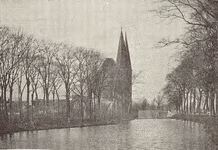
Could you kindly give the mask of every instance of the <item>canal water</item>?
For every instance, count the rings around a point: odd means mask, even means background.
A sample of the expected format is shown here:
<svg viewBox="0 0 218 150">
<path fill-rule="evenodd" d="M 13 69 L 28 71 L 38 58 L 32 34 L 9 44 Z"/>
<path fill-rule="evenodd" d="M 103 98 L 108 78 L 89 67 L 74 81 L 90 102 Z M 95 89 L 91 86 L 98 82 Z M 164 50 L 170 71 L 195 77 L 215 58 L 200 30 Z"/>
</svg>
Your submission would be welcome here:
<svg viewBox="0 0 218 150">
<path fill-rule="evenodd" d="M 0 149 L 16 149 L 14 148 L 23 149 L 31 148 L 34 149 L 55 149 L 60 150 L 64 149 L 75 150 L 190 150 L 210 150 L 214 149 L 213 145 L 209 141 L 209 137 L 205 131 L 202 125 L 198 123 L 188 122 L 178 120 L 164 119 L 147 119 L 143 120 L 134 120 L 126 124 L 112 125 L 89 127 L 77 128 L 59 129 L 45 130 L 29 132 L 22 132 L 4 136 L 0 140 Z"/>
</svg>

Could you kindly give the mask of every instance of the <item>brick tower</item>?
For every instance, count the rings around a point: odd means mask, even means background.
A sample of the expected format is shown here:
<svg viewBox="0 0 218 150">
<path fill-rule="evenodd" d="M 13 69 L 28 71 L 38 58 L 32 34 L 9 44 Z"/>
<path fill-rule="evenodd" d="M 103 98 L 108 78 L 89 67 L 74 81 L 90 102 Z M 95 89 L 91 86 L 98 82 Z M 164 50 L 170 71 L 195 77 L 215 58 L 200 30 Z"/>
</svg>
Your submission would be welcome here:
<svg viewBox="0 0 218 150">
<path fill-rule="evenodd" d="M 128 43 L 126 33 L 125 36 L 125 40 L 123 35 L 122 28 L 121 31 L 119 42 L 117 57 L 116 63 L 115 74 L 115 81 L 114 96 L 116 100 L 117 104 L 117 110 L 118 116 L 122 118 L 123 119 L 127 119 L 129 113 L 130 113 L 132 101 L 132 70 L 130 57 Z"/>
</svg>

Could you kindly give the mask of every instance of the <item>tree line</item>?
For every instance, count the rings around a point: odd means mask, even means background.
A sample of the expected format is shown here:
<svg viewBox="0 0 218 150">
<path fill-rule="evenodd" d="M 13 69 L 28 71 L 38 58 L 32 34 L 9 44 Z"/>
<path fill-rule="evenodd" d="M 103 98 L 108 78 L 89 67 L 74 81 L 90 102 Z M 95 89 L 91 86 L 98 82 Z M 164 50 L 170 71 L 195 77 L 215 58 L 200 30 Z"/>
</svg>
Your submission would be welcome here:
<svg viewBox="0 0 218 150">
<path fill-rule="evenodd" d="M 182 44 L 183 51 L 179 53 L 179 65 L 175 68 L 166 76 L 167 83 L 163 90 L 164 96 L 167 98 L 170 105 L 175 107 L 178 113 L 188 114 L 205 113 L 212 115 L 218 115 L 218 46 L 218 2 L 215 0 L 160 0 L 159 2 L 163 4 L 156 12 L 158 14 L 163 18 L 172 21 L 176 19 L 180 19 L 184 21 L 187 25 L 185 34 L 180 39 L 176 39 L 172 41 L 165 39 L 159 43 L 165 46 L 174 43 Z"/>
<path fill-rule="evenodd" d="M 84 112 L 88 107 L 90 113 L 89 115 L 92 119 L 98 111 L 100 114 L 100 104 L 103 87 L 103 83 L 106 77 L 104 73 L 102 73 L 100 67 L 104 59 L 100 53 L 92 49 L 81 47 L 74 47 L 66 44 L 49 42 L 44 40 L 38 40 L 31 36 L 27 35 L 20 31 L 16 30 L 15 31 L 5 26 L 1 26 L 0 29 L 0 106 L 0 119 L 2 128 L 15 121 L 30 123 L 30 122 L 35 120 L 40 113 L 39 100 L 42 99 L 43 105 L 43 113 L 49 115 L 53 114 L 54 117 L 61 113 L 61 118 L 68 122 L 72 119 L 71 113 L 75 107 L 79 118 L 83 122 Z M 61 94 L 64 95 L 65 106 L 65 110 L 61 109 L 60 91 L 61 87 L 65 92 Z M 19 111 L 18 113 L 14 111 L 14 101 L 18 101 Z M 56 115 L 50 111 L 55 109 Z M 86 106 L 88 101 L 89 106 Z M 53 107 L 57 104 L 57 107 Z"/>
</svg>

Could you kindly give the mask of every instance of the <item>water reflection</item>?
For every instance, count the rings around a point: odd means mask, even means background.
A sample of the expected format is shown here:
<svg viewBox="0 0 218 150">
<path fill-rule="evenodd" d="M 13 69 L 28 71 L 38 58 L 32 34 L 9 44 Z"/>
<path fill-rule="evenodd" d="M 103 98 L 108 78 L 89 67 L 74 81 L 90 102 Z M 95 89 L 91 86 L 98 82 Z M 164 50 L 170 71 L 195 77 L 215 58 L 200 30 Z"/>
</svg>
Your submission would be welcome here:
<svg viewBox="0 0 218 150">
<path fill-rule="evenodd" d="M 0 140 L 0 148 L 18 148 L 23 149 L 27 148 L 40 149 L 70 149 L 87 150 L 85 149 L 94 150 L 105 150 L 103 149 L 112 150 L 129 150 L 146 149 L 150 150 L 154 149 L 173 150 L 179 150 L 190 149 L 195 150 L 214 149 L 208 141 L 208 137 L 204 130 L 203 126 L 197 123 L 189 122 L 185 121 L 171 120 L 148 120 L 135 120 L 128 123 L 121 124 L 117 125 L 112 125 L 93 127 L 76 128 L 66 129 L 59 129 L 42 131 L 26 132 L 22 132 L 4 136 Z"/>
</svg>

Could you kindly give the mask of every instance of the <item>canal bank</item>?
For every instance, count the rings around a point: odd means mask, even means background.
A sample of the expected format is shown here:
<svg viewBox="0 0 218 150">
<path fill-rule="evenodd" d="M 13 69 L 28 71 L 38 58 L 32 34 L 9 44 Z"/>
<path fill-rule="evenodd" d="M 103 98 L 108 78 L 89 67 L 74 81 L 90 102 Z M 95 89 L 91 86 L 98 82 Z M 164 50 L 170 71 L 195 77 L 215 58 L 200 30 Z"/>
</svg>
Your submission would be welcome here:
<svg viewBox="0 0 218 150">
<path fill-rule="evenodd" d="M 85 121 L 81 124 L 80 122 L 75 123 L 66 123 L 61 125 L 57 124 L 44 124 L 37 126 L 25 124 L 16 124 L 18 125 L 11 124 L 7 126 L 4 130 L 0 130 L 0 136 L 7 134 L 11 134 L 19 132 L 28 131 L 48 130 L 53 129 L 57 129 L 72 128 L 76 128 L 96 126 L 110 125 L 117 124 L 118 122 L 114 120 L 109 120 L 111 121 Z"/>
<path fill-rule="evenodd" d="M 87 118 L 82 120 L 79 118 L 72 118 L 68 120 L 65 117 L 61 116 L 56 116 L 46 115 L 38 117 L 34 117 L 36 118 L 33 120 L 25 121 L 25 119 L 21 120 L 20 119 L 14 120 L 11 123 L 5 124 L 1 122 L 0 123 L 0 135 L 11 134 L 18 132 L 28 131 L 47 130 L 54 129 L 73 128 L 78 128 L 94 126 L 98 126 L 109 125 L 118 124 L 121 122 L 127 122 L 135 119 L 136 118 L 135 116 L 131 114 L 126 120 L 123 120 L 117 117 L 99 118 L 95 117 L 97 118 L 87 119 Z"/>
<path fill-rule="evenodd" d="M 210 139 L 214 144 L 218 146 L 218 116 L 201 115 L 185 114 L 177 114 L 173 116 L 172 115 L 172 119 L 182 120 L 187 121 L 195 122 L 203 124 L 205 129 L 206 129 L 206 132 L 210 135 Z"/>
</svg>

